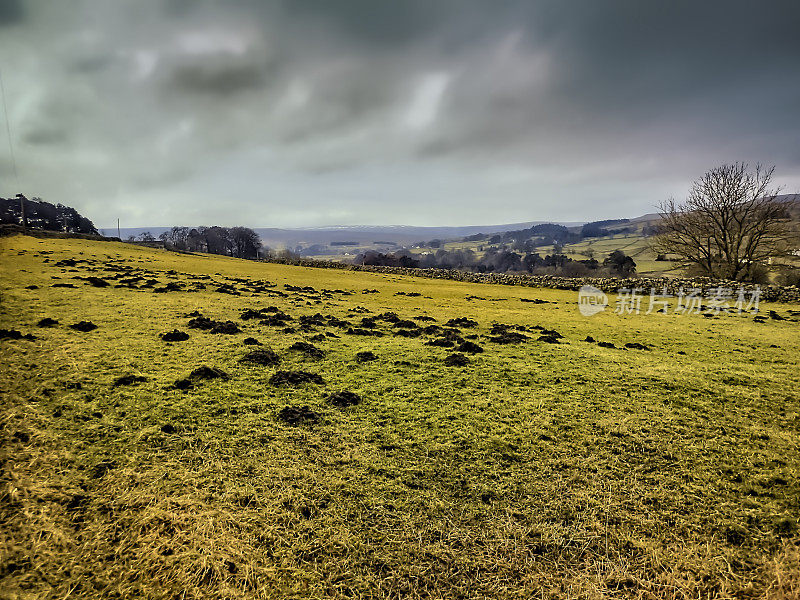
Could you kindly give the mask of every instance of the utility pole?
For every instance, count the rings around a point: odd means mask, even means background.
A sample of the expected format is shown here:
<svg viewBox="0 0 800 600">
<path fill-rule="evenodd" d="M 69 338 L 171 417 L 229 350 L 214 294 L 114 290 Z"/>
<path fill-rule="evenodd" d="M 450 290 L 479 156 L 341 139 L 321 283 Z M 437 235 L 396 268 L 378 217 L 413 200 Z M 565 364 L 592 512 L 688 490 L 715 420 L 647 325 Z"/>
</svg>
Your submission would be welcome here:
<svg viewBox="0 0 800 600">
<path fill-rule="evenodd" d="M 121 241 L 120 225 L 120 222 L 119 217 L 117 220 L 118 237 Z"/>
<path fill-rule="evenodd" d="M 22 224 L 23 229 L 27 228 L 27 221 L 25 215 L 25 211 L 24 202 L 26 199 L 22 193 L 17 194 L 17 198 L 19 198 L 20 204 L 21 226 Z"/>
</svg>

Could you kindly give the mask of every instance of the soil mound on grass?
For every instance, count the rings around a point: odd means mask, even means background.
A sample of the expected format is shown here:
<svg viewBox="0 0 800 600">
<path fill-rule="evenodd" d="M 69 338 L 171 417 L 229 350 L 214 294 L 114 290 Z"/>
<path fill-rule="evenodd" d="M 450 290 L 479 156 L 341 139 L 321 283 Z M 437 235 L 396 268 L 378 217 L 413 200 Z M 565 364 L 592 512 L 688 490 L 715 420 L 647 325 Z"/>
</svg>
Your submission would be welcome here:
<svg viewBox="0 0 800 600">
<path fill-rule="evenodd" d="M 236 334 L 241 332 L 241 331 L 237 324 L 230 320 L 228 321 L 215 323 L 209 333 L 214 334 Z"/>
<path fill-rule="evenodd" d="M 372 361 L 377 360 L 378 356 L 371 351 L 364 351 L 358 352 L 355 356 L 355 360 L 360 363 Z"/>
<path fill-rule="evenodd" d="M 195 380 L 209 380 L 216 379 L 229 380 L 230 376 L 225 372 L 218 368 L 205 366 L 201 366 L 191 372 L 190 379 Z"/>
<path fill-rule="evenodd" d="M 230 376 L 225 372 L 217 368 L 205 366 L 201 366 L 191 372 L 188 378 L 177 380 L 169 389 L 187 390 L 193 388 L 196 383 L 205 380 L 211 380 L 216 379 L 229 380 Z"/>
<path fill-rule="evenodd" d="M 631 342 L 624 344 L 625 348 L 643 350 L 649 351 L 650 349 L 649 347 L 643 344 L 636 342 Z"/>
<path fill-rule="evenodd" d="M 458 317 L 460 318 L 449 319 L 445 324 L 446 326 L 456 328 L 473 328 L 478 326 L 477 321 L 471 319 L 466 317 Z"/>
<path fill-rule="evenodd" d="M 15 340 L 26 339 L 24 340 L 32 341 L 36 339 L 32 334 L 23 334 L 19 331 L 15 330 L 0 329 L 0 339 L 10 339 Z"/>
<path fill-rule="evenodd" d="M 463 354 L 456 353 L 448 356 L 444 359 L 444 364 L 448 366 L 464 366 L 468 365 L 470 361 L 468 357 Z"/>
<path fill-rule="evenodd" d="M 147 381 L 146 377 L 135 375 L 126 375 L 118 378 L 113 382 L 113 387 L 133 385 L 134 384 L 141 383 Z"/>
<path fill-rule="evenodd" d="M 188 334 L 177 329 L 174 329 L 173 331 L 161 334 L 161 339 L 166 342 L 173 342 L 184 341 L 188 340 L 190 336 Z"/>
<path fill-rule="evenodd" d="M 71 325 L 69 327 L 74 330 L 81 332 L 89 332 L 94 330 L 99 327 L 93 323 L 89 321 L 81 321 Z"/>
<path fill-rule="evenodd" d="M 287 406 L 280 410 L 277 416 L 282 421 L 291 425 L 298 425 L 306 422 L 315 423 L 320 420 L 320 415 L 311 409 L 306 405 L 302 406 Z"/>
<path fill-rule="evenodd" d="M 280 358 L 275 352 L 269 349 L 262 349 L 249 352 L 240 359 L 240 362 L 245 363 L 263 366 L 271 366 L 279 364 Z"/>
<path fill-rule="evenodd" d="M 325 383 L 322 377 L 317 374 L 304 371 L 278 371 L 270 378 L 269 383 L 276 386 L 288 386 L 301 385 L 307 383 L 312 383 L 322 385 Z"/>
<path fill-rule="evenodd" d="M 58 325 L 60 321 L 47 317 L 46 317 L 37 322 L 37 326 L 42 328 L 51 327 Z"/>
<path fill-rule="evenodd" d="M 107 287 L 111 284 L 109 282 L 101 278 L 93 276 L 88 276 L 85 280 L 94 287 Z"/>
<path fill-rule="evenodd" d="M 300 341 L 291 345 L 288 350 L 291 350 L 300 352 L 309 358 L 316 359 L 322 359 L 325 355 L 325 351 L 317 347 L 310 343 L 302 341 Z"/>
<path fill-rule="evenodd" d="M 198 314 L 195 318 L 191 319 L 188 323 L 188 327 L 196 329 L 205 330 L 209 330 L 213 328 L 216 322 L 207 317 Z"/>
<path fill-rule="evenodd" d="M 249 337 L 244 339 L 242 343 L 245 345 L 261 345 L 261 343 L 257 339 L 252 337 Z"/>
<path fill-rule="evenodd" d="M 466 341 L 459 345 L 456 349 L 458 352 L 475 354 L 485 352 L 482 346 L 470 341 Z"/>
<path fill-rule="evenodd" d="M 516 344 L 523 343 L 529 339 L 528 337 L 522 334 L 517 332 L 508 331 L 500 335 L 491 337 L 488 339 L 492 342 L 500 344 Z"/>
<path fill-rule="evenodd" d="M 360 396 L 352 391 L 342 391 L 336 392 L 328 396 L 326 400 L 332 405 L 340 407 L 347 407 L 359 404 L 362 400 Z"/>
</svg>

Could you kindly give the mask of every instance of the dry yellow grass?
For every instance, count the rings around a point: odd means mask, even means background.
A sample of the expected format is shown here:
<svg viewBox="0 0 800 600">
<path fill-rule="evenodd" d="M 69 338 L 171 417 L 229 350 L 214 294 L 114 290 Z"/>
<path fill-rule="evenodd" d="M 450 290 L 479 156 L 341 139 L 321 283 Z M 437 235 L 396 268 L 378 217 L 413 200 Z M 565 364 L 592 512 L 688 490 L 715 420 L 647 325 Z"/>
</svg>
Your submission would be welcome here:
<svg viewBox="0 0 800 600">
<path fill-rule="evenodd" d="M 588 319 L 578 314 L 573 293 L 254 263 L 216 257 L 180 255 L 121 244 L 19 237 L 0 239 L 0 327 L 34 334 L 36 340 L 1 340 L 0 411 L 0 598 L 796 598 L 799 590 L 798 540 L 800 327 L 789 306 L 769 305 L 788 320 L 755 324 L 751 316 L 599 315 Z M 401 337 L 390 322 L 377 322 L 383 337 L 350 336 L 327 317 L 353 323 L 390 311 L 405 320 L 428 315 L 441 327 L 450 318 L 469 317 L 479 326 L 460 330 L 485 349 L 463 368 L 443 365 L 451 349 L 424 344 L 433 336 Z M 181 292 L 153 293 L 152 288 L 94 287 L 78 277 L 97 276 L 115 284 L 131 276 L 121 268 L 140 269 L 145 279 L 184 284 Z M 280 367 L 240 363 L 248 335 L 278 352 Z M 268 382 L 277 369 L 309 371 L 323 376 L 326 384 L 279 387 Z M 243 310 L 273 307 L 290 315 L 293 331 L 240 318 Z M 186 328 L 194 310 L 218 321 L 234 321 L 243 333 L 226 335 Z M 168 389 L 201 364 L 222 369 L 231 379 L 202 381 L 187 391 Z M 524 326 L 528 342 L 506 345 L 490 341 L 492 322 Z M 320 421 L 291 426 L 277 417 L 284 406 L 310 406 Z M 364 402 L 349 408 L 333 407 L 324 397 L 344 388 L 359 393 Z M 651 351 L 604 348 L 582 341 L 587 335 L 617 344 L 645 342 Z M 565 337 L 556 345 L 537 341 L 533 324 L 555 329 Z M 311 342 L 327 353 L 317 361 L 289 348 L 297 341 Z M 158 335 L 176 328 L 191 334 L 186 342 L 164 343 Z M 84 319 L 99 326 L 86 334 L 66 327 Z M 300 326 L 299 317 L 323 313 L 325 323 Z M 142 376 L 140 383 L 114 386 L 117 377 Z M 357 363 L 355 353 L 370 350 L 378 360 Z M 34 326 L 44 316 L 60 321 L 52 329 Z M 226 282 L 242 295 L 213 291 Z M 57 267 L 66 258 L 91 261 Z"/>
</svg>

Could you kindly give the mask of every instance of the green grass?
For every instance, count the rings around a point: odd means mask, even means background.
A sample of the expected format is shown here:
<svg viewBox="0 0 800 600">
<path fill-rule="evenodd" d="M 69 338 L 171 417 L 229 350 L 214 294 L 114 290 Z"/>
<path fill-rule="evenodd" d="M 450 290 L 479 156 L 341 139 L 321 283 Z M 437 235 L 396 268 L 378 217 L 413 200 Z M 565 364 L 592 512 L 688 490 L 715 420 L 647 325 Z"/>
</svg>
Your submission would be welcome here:
<svg viewBox="0 0 800 600">
<path fill-rule="evenodd" d="M 750 316 L 580 315 L 572 292 L 463 283 L 359 272 L 305 268 L 172 253 L 125 244 L 19 237 L 0 239 L 0 327 L 35 334 L 37 340 L 0 340 L 0 427 L 0 598 L 796 598 L 800 590 L 798 406 L 800 330 L 798 319 L 755 324 Z M 461 331 L 486 349 L 463 368 L 442 364 L 451 350 L 393 334 L 388 322 L 379 326 L 384 337 L 352 336 L 330 326 L 294 333 L 238 318 L 242 310 L 273 305 L 296 318 L 318 312 L 351 321 L 392 310 L 404 319 L 428 314 L 441 326 L 450 318 L 470 316 L 479 327 Z M 205 282 L 206 290 L 154 294 L 151 289 L 95 288 L 73 277 L 95 275 L 116 283 L 107 267 L 122 264 L 144 270 L 160 282 Z M 556 345 L 531 340 L 518 345 L 500 345 L 487 340 L 493 322 L 555 329 L 565 337 Z M 281 367 L 254 367 L 239 363 L 251 335 L 281 355 Z M 324 376 L 325 384 L 283 388 L 268 383 L 276 369 L 304 369 Z M 202 364 L 219 368 L 231 375 L 184 392 L 167 388 Z M 243 333 L 218 336 L 186 327 L 194 309 L 213 319 L 238 322 Z M 248 291 L 262 279 L 277 284 L 350 291 L 353 295 L 286 292 L 286 298 Z M 322 419 L 293 427 L 276 417 L 286 405 L 309 405 Z M 326 331 L 340 336 L 313 343 L 327 352 L 322 361 L 307 360 L 288 347 Z M 342 410 L 324 399 L 337 390 L 352 390 L 363 397 L 362 404 Z M 618 345 L 636 341 L 652 346 L 650 351 L 604 348 L 582 341 L 587 335 Z M 189 341 L 166 344 L 158 335 L 176 327 L 191 334 Z M 146 377 L 139 385 L 113 387 L 122 374 Z M 213 282 L 234 284 L 243 295 L 215 293 Z M 86 319 L 99 327 L 83 334 L 65 326 Z M 64 258 L 90 259 L 70 269 L 54 266 Z M 358 364 L 354 356 L 371 349 L 379 360 Z M 60 320 L 53 329 L 34 326 L 43 316 Z M 786 318 L 797 306 L 768 305 Z M 72 282 L 76 289 L 49 286 Z"/>
</svg>

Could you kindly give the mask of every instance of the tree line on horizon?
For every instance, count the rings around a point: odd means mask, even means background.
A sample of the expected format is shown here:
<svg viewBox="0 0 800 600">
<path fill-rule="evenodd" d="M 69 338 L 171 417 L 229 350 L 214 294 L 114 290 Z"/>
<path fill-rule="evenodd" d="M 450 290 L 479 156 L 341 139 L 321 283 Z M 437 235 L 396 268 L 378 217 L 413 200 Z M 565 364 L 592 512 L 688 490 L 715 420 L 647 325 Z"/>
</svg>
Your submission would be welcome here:
<svg viewBox="0 0 800 600">
<path fill-rule="evenodd" d="M 450 250 L 440 249 L 434 253 L 414 254 L 406 250 L 387 253 L 368 251 L 358 255 L 353 262 L 358 265 L 377 266 L 390 266 L 410 268 L 433 268 L 463 270 L 481 273 L 492 272 L 500 273 L 515 272 L 542 275 L 556 275 L 568 277 L 578 277 L 591 276 L 630 277 L 636 273 L 636 264 L 633 259 L 620 250 L 616 250 L 603 259 L 602 263 L 592 256 L 584 260 L 575 260 L 561 253 L 563 246 L 556 244 L 553 249 L 553 253 L 543 257 L 538 253 L 519 254 L 507 249 L 490 247 L 480 256 L 470 249 L 462 249 Z"/>
<path fill-rule="evenodd" d="M 81 215 L 73 208 L 58 203 L 53 204 L 36 197 L 29 199 L 19 193 L 15 198 L 0 198 L 0 223 L 58 232 L 95 235 L 99 234 L 92 221 Z"/>
<path fill-rule="evenodd" d="M 183 226 L 174 226 L 169 230 L 162 233 L 158 238 L 169 249 L 187 252 L 198 252 L 249 259 L 256 259 L 261 256 L 262 244 L 259 236 L 253 229 L 241 226 L 232 227 L 212 226 L 187 227 Z M 157 240 L 148 232 L 144 232 L 135 241 L 154 242 Z"/>
</svg>

